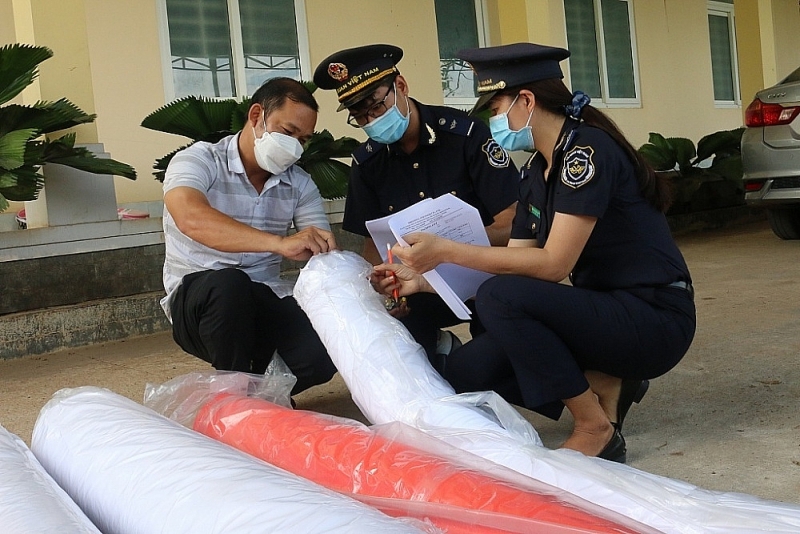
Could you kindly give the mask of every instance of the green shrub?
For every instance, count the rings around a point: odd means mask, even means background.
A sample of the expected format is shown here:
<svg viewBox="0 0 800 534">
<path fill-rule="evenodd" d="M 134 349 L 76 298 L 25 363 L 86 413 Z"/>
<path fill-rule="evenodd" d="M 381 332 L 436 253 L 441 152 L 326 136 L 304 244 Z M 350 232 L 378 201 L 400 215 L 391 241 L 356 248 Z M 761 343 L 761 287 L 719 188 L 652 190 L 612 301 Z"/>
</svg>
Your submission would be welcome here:
<svg viewBox="0 0 800 534">
<path fill-rule="evenodd" d="M 640 147 L 639 151 L 657 172 L 669 172 L 673 177 L 673 203 L 667 214 L 679 214 L 740 205 L 744 205 L 744 189 L 742 180 L 741 141 L 744 127 L 733 130 L 719 131 L 703 137 L 698 143 L 696 148 L 691 140 L 677 137 L 667 138 L 657 133 L 650 133 L 648 142 Z"/>
</svg>

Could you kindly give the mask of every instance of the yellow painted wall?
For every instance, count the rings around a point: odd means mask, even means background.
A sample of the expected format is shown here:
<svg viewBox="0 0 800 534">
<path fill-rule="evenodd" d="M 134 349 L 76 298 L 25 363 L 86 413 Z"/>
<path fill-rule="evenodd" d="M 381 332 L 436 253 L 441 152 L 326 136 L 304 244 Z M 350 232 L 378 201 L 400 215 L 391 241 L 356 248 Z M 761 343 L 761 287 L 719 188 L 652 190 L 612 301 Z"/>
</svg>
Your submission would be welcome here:
<svg viewBox="0 0 800 534">
<path fill-rule="evenodd" d="M 740 84 L 744 109 L 752 100 L 756 92 L 766 87 L 773 85 L 800 66 L 800 5 L 794 0 L 735 0 L 737 43 L 740 74 Z"/>
<path fill-rule="evenodd" d="M 567 42 L 563 4 L 562 0 L 526 0 L 527 24 L 528 41 L 536 43 L 567 48 Z M 568 80 L 568 64 L 562 65 Z"/>
<path fill-rule="evenodd" d="M 774 30 L 775 50 L 775 58 L 776 64 L 775 71 L 777 80 L 781 80 L 800 66 L 800 3 L 796 0 L 773 0 L 772 10 Z"/>
<path fill-rule="evenodd" d="M 17 43 L 36 45 L 30 2 L 29 0 L 0 0 L 0 46 Z M 38 78 L 10 102 L 16 104 L 31 105 L 40 100 L 41 96 L 39 80 Z M 15 213 L 24 208 L 24 202 L 11 202 L 6 213 Z"/>
<path fill-rule="evenodd" d="M 495 0 L 486 2 L 490 25 L 489 31 L 490 35 L 490 45 L 494 46 L 498 45 L 524 41 L 529 39 L 527 24 L 528 19 L 527 15 L 528 11 L 525 0 Z"/>
<path fill-rule="evenodd" d="M 49 46 L 55 53 L 54 57 L 43 64 L 41 70 L 42 98 L 49 100 L 67 97 L 86 112 L 98 114 L 95 123 L 78 127 L 78 142 L 101 142 L 111 157 L 134 166 L 139 174 L 136 182 L 121 178 L 114 179 L 119 203 L 161 199 L 161 185 L 152 177 L 151 168 L 155 160 L 185 143 L 187 139 L 142 129 L 139 125 L 144 116 L 165 104 L 155 2 L 142 3 L 136 0 L 115 0 L 111 2 L 100 0 L 31 0 L 37 44 Z"/>
<path fill-rule="evenodd" d="M 94 126 L 82 128 L 81 141 L 100 140 L 112 157 L 133 165 L 140 174 L 137 183 L 117 178 L 117 195 L 120 202 L 161 199 L 161 185 L 152 178 L 151 169 L 154 160 L 186 142 L 184 138 L 145 130 L 138 125 L 147 114 L 165 104 L 162 58 L 159 39 L 160 22 L 157 1 L 125 0 L 0 0 L 0 39 L 23 32 L 24 21 L 8 23 L 15 6 L 26 7 L 33 15 L 36 43 L 53 47 L 56 56 L 42 65 L 42 98 L 68 97 L 85 110 L 99 114 Z M 633 0 L 641 94 L 641 108 L 606 110 L 636 146 L 646 141 L 648 131 L 697 139 L 708 133 L 741 125 L 743 110 L 714 108 L 705 3 L 697 0 Z M 383 0 L 378 9 L 368 0 L 305 0 L 311 68 L 335 50 L 379 42 L 395 44 L 405 49 L 405 56 L 398 66 L 410 84 L 411 96 L 430 104 L 442 103 L 434 0 Z M 741 65 L 742 98 L 745 106 L 770 76 L 782 76 L 800 62 L 800 14 L 796 0 L 736 0 L 737 36 Z M 566 47 L 562 0 L 486 0 L 492 46 L 525 40 Z M 348 135 L 364 140 L 364 133 L 345 124 L 345 113 L 336 113 L 337 101 L 333 91 L 319 91 L 315 94 L 322 108 L 317 128 L 328 128 L 335 136 Z"/>
<path fill-rule="evenodd" d="M 654 131 L 670 136 L 688 137 L 696 142 L 702 136 L 717 130 L 735 128 L 741 125 L 741 109 L 722 109 L 714 107 L 708 35 L 706 3 L 693 0 L 665 0 L 660 2 L 635 1 L 633 5 L 641 101 L 641 107 L 627 108 L 612 107 L 602 109 L 618 124 L 635 146 L 645 143 L 649 132 Z M 559 46 L 567 46 L 562 0 L 526 0 L 529 40 Z M 569 66 L 564 62 L 565 80 L 569 85 Z"/>
<path fill-rule="evenodd" d="M 39 81 L 42 99 L 50 101 L 67 98 L 88 114 L 95 113 L 95 99 L 89 54 L 87 48 L 87 18 L 83 0 L 62 0 L 55 2 L 48 0 L 31 0 L 30 4 L 33 17 L 36 45 L 49 47 L 54 52 L 54 56 L 41 64 Z M 86 124 L 75 128 L 78 143 L 98 143 L 96 124 Z"/>
<path fill-rule="evenodd" d="M 739 63 L 740 87 L 744 109 L 751 102 L 756 92 L 764 87 L 764 63 L 762 55 L 761 38 L 761 31 L 762 25 L 760 19 L 758 4 L 752 0 L 736 0 L 735 5 L 737 44 Z"/>
<path fill-rule="evenodd" d="M 720 130 L 738 128 L 742 123 L 741 109 L 735 108 L 716 108 L 714 102 L 706 3 L 693 0 L 667 0 L 663 2 L 634 2 L 634 11 L 642 109 L 608 109 L 609 113 L 636 147 L 647 141 L 648 132 L 657 132 L 667 136 L 687 137 L 696 143 L 704 135 Z"/>
<path fill-rule="evenodd" d="M 11 0 L 0 0 L 0 46 L 13 43 L 17 41 L 15 26 L 13 5 Z"/>
<path fill-rule="evenodd" d="M 330 54 L 342 49 L 377 43 L 393 44 L 404 49 L 404 56 L 397 67 L 409 83 L 411 96 L 424 103 L 441 105 L 443 98 L 440 79 L 437 29 L 433 1 L 384 0 L 379 4 L 362 0 L 306 0 L 306 8 L 312 69 Z M 338 103 L 334 91 L 318 90 L 315 94 L 321 108 L 317 129 L 328 128 L 335 136 L 346 135 L 362 140 L 367 139 L 361 130 L 350 127 L 346 122 L 346 112 L 335 113 Z"/>
<path fill-rule="evenodd" d="M 136 0 L 85 0 L 87 15 L 92 22 L 87 31 L 94 91 L 96 98 L 97 127 L 99 137 L 112 157 L 132 165 L 137 169 L 138 177 L 135 182 L 122 178 L 115 179 L 118 202 L 133 202 L 160 199 L 162 195 L 161 184 L 152 176 L 152 166 L 156 159 L 187 143 L 187 138 L 144 129 L 140 125 L 143 118 L 165 104 L 161 50 L 160 52 L 156 2 Z"/>
</svg>

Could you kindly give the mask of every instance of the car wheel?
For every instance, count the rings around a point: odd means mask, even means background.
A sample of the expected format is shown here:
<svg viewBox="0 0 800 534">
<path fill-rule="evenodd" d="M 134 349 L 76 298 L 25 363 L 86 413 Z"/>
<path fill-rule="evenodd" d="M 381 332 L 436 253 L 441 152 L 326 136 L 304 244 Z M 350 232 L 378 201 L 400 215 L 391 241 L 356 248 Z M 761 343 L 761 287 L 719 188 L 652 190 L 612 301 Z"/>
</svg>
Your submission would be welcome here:
<svg viewBox="0 0 800 534">
<path fill-rule="evenodd" d="M 788 208 L 772 208 L 767 210 L 768 219 L 773 232 L 781 239 L 790 240 L 800 239 L 800 207 L 793 206 Z"/>
</svg>

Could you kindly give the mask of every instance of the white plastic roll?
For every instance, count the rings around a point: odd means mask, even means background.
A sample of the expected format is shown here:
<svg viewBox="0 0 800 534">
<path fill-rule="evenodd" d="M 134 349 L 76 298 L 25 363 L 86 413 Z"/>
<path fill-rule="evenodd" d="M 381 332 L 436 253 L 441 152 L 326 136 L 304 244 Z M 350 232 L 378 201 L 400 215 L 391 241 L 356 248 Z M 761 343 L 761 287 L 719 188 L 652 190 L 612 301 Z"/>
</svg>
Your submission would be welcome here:
<svg viewBox="0 0 800 534">
<path fill-rule="evenodd" d="M 168 534 L 323 533 L 415 533 L 421 531 L 409 524 L 389 517 L 367 506 L 279 469 L 185 428 L 126 398 L 99 388 L 85 387 L 58 391 L 43 408 L 34 427 L 31 449 L 45 468 L 104 534 Z"/>
<path fill-rule="evenodd" d="M 101 534 L 98 530 L 74 502 L 56 483 L 47 473 L 24 442 L 18 437 L 0 426 L 0 532 L 10 534 Z"/>
<path fill-rule="evenodd" d="M 676 534 L 703 533 L 719 534 L 765 532 L 800 533 L 800 506 L 765 500 L 744 494 L 707 491 L 684 482 L 647 473 L 628 466 L 586 456 L 566 449 L 550 450 L 543 447 L 534 429 L 512 408 L 494 394 L 452 395 L 453 391 L 428 363 L 425 353 L 403 326 L 383 309 L 382 299 L 367 282 L 372 267 L 356 254 L 349 252 L 332 252 L 313 257 L 301 271 L 293 294 L 311 321 L 348 387 L 356 404 L 372 423 L 403 422 L 457 447 L 539 481 L 556 487 L 663 532 Z M 466 411 L 468 405 L 494 409 Z"/>
</svg>

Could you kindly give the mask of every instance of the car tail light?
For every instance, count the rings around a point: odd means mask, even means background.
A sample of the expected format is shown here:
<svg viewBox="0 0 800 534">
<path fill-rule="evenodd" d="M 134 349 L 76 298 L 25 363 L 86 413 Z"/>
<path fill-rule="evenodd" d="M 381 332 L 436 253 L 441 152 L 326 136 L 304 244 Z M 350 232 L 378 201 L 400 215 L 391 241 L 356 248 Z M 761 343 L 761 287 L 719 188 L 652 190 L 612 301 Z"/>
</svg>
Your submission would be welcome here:
<svg viewBox="0 0 800 534">
<path fill-rule="evenodd" d="M 767 180 L 757 180 L 753 181 L 749 181 L 745 182 L 744 186 L 745 192 L 754 192 L 758 191 L 762 188 L 766 181 Z"/>
<path fill-rule="evenodd" d="M 780 125 L 791 123 L 800 112 L 800 106 L 788 107 L 784 107 L 779 104 L 773 104 L 763 103 L 760 99 L 755 99 L 747 108 L 745 114 L 745 124 L 749 127 L 756 127 Z"/>
</svg>

